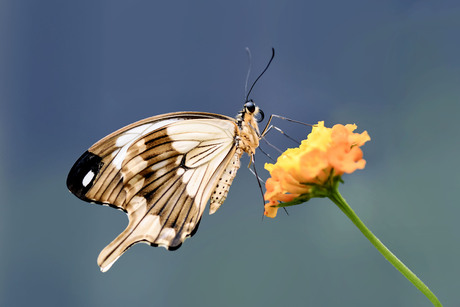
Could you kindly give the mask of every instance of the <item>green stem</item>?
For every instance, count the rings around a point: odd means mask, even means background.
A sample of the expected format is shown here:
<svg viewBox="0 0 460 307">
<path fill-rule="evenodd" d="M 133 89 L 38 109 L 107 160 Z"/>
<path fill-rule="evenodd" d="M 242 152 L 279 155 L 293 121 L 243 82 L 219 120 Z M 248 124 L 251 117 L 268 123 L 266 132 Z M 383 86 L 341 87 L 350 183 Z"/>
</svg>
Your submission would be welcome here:
<svg viewBox="0 0 460 307">
<path fill-rule="evenodd" d="M 338 190 L 338 181 L 332 188 L 328 196 L 345 214 L 358 228 L 364 235 L 377 249 L 394 267 L 398 270 L 418 289 L 432 302 L 434 306 L 442 306 L 442 305 L 437 298 L 423 282 L 403 263 L 369 230 L 347 203 Z"/>
</svg>

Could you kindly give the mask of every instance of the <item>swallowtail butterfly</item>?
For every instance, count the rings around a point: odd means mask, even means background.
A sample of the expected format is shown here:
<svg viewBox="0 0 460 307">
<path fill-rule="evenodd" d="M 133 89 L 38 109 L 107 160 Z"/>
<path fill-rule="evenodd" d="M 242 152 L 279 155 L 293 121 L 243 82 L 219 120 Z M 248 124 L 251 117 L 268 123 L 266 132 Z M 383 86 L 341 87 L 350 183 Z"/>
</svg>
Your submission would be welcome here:
<svg viewBox="0 0 460 307">
<path fill-rule="evenodd" d="M 129 219 L 128 227 L 107 246 L 102 250 L 98 258 L 98 264 L 103 272 L 108 270 L 113 264 L 128 248 L 137 243 L 144 242 L 154 246 L 162 246 L 169 250 L 178 249 L 187 237 L 191 236 L 196 232 L 207 203 L 210 199 L 210 214 L 214 213 L 224 202 L 231 184 L 240 166 L 240 159 L 245 151 L 252 159 L 261 137 L 257 123 L 263 120 L 264 114 L 248 97 L 255 84 L 267 69 L 275 56 L 272 48 L 272 56 L 266 67 L 254 82 L 246 97 L 246 101 L 242 109 L 235 118 L 211 113 L 193 112 L 178 112 L 151 117 L 131 124 L 112 133 L 91 146 L 74 164 L 67 177 L 67 187 L 75 195 L 84 201 L 111 206 L 126 212 Z"/>
<path fill-rule="evenodd" d="M 139 242 L 143 242 L 173 250 L 179 248 L 185 239 L 196 232 L 207 202 L 210 198 L 210 214 L 214 213 L 223 203 L 240 164 L 240 158 L 244 152 L 252 156 L 259 144 L 260 135 L 257 123 L 263 119 L 263 113 L 251 100 L 245 103 L 242 110 L 235 119 L 227 116 L 209 113 L 193 112 L 180 112 L 151 117 L 131 124 L 107 136 L 90 147 L 77 161 L 70 170 L 67 180 L 67 187 L 75 195 L 84 201 L 107 205 L 123 210 L 127 213 L 129 220 L 128 226 L 116 239 L 103 249 L 98 258 L 98 263 L 102 271 L 107 271 L 116 260 L 131 246 Z"/>
</svg>

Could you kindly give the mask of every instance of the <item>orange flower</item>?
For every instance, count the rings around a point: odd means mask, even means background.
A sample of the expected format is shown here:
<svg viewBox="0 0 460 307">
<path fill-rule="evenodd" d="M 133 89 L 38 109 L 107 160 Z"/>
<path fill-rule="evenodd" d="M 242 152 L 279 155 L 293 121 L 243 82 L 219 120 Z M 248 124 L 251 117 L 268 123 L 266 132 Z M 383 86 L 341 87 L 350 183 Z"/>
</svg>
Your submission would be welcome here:
<svg viewBox="0 0 460 307">
<path fill-rule="evenodd" d="M 358 127 L 354 125 L 335 125 L 331 128 L 324 127 L 324 122 L 320 121 L 313 127 L 312 131 L 299 147 L 286 150 L 277 160 L 276 164 L 266 164 L 265 168 L 269 171 L 271 176 L 266 183 L 265 200 L 270 201 L 265 206 L 265 215 L 269 217 L 275 217 L 277 212 L 279 202 L 289 202 L 302 195 L 312 194 L 311 197 L 316 197 L 312 193 L 313 187 L 325 185 L 332 175 L 337 178 L 346 173 L 351 173 L 358 169 L 364 169 L 365 163 L 360 146 L 371 139 L 366 131 L 360 134 L 352 132 Z"/>
</svg>

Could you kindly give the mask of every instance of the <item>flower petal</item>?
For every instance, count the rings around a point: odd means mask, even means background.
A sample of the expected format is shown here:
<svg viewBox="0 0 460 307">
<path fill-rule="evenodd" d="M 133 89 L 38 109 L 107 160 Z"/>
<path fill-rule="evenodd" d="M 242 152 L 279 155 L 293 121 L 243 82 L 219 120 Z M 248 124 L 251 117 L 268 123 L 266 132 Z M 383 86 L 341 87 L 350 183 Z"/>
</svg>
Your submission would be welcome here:
<svg viewBox="0 0 460 307">
<path fill-rule="evenodd" d="M 360 134 L 352 132 L 358 128 L 355 124 L 349 124 L 345 125 L 338 124 L 330 128 L 324 127 L 324 122 L 321 121 L 313 127 L 311 132 L 298 148 L 291 148 L 287 150 L 279 156 L 275 164 L 266 164 L 265 167 L 270 173 L 271 177 L 266 182 L 266 192 L 264 196 L 268 202 L 265 206 L 265 215 L 272 217 L 276 216 L 277 208 L 272 207 L 280 202 L 284 202 L 291 201 L 298 196 L 312 193 L 312 186 L 324 185 L 328 183 L 333 169 L 334 171 L 333 176 L 340 176 L 345 173 L 351 173 L 358 169 L 364 169 L 366 162 L 363 158 L 363 154 L 360 148 L 366 142 L 371 140 L 366 130 Z"/>
</svg>

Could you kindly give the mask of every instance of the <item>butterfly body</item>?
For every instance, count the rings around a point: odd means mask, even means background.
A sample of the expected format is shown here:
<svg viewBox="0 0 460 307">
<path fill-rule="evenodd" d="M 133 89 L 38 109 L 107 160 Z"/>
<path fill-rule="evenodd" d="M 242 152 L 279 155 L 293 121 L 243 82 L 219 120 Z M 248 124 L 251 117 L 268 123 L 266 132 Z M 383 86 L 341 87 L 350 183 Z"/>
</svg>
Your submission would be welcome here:
<svg viewBox="0 0 460 307">
<path fill-rule="evenodd" d="M 90 147 L 77 161 L 72 168 L 67 179 L 67 185 L 70 191 L 82 200 L 111 206 L 126 212 L 130 221 L 126 229 L 100 253 L 98 260 L 101 270 L 106 271 L 131 245 L 142 242 L 172 250 L 179 248 L 184 240 L 196 232 L 207 202 L 210 198 L 210 214 L 214 213 L 224 201 L 232 181 L 240 165 L 240 159 L 243 153 L 254 154 L 259 142 L 259 132 L 255 116 L 259 111 L 252 102 L 247 102 L 236 119 L 217 114 L 196 112 L 180 112 L 151 117 L 129 125 L 107 136 Z"/>
</svg>

